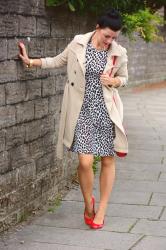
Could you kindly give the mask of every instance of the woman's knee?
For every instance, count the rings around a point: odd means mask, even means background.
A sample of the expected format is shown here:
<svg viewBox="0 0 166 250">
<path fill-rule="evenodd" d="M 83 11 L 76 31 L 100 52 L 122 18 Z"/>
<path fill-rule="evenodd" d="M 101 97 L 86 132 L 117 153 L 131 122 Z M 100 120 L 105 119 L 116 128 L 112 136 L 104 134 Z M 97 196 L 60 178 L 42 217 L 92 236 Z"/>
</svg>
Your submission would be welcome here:
<svg viewBox="0 0 166 250">
<path fill-rule="evenodd" d="M 83 170 L 89 170 L 92 166 L 94 158 L 92 154 L 80 154 L 78 155 L 79 159 L 79 165 L 78 167 Z"/>
<path fill-rule="evenodd" d="M 101 157 L 101 165 L 106 167 L 110 167 L 115 166 L 115 157 L 113 156 L 105 156 Z"/>
</svg>

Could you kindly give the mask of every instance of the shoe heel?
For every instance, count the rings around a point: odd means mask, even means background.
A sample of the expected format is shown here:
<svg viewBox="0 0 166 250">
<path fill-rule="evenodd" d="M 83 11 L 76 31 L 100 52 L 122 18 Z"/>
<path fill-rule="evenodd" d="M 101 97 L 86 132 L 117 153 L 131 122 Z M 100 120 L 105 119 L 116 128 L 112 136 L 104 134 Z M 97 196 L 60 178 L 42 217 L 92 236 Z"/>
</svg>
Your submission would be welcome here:
<svg viewBox="0 0 166 250">
<path fill-rule="evenodd" d="M 92 196 L 92 200 L 91 201 L 93 205 L 93 210 L 94 216 L 91 218 L 87 217 L 85 214 L 85 209 L 84 212 L 84 220 L 85 224 L 90 225 L 91 225 L 95 216 L 95 198 L 96 197 Z"/>
</svg>

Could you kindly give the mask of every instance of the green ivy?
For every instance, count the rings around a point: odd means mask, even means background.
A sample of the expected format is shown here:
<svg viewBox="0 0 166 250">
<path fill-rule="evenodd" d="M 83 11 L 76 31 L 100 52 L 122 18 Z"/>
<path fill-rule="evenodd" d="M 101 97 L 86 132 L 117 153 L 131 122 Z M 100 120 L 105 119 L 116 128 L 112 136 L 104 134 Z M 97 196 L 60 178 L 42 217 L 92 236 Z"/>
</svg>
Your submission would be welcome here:
<svg viewBox="0 0 166 250">
<path fill-rule="evenodd" d="M 146 42 L 157 41 L 162 41 L 163 43 L 163 37 L 160 36 L 158 26 L 163 24 L 164 23 L 162 18 L 158 15 L 156 14 L 152 14 L 149 9 L 144 9 L 146 10 L 140 10 L 136 13 L 132 14 L 124 14 L 123 17 L 124 25 L 123 29 L 123 33 L 127 35 L 130 39 L 133 39 L 134 35 L 133 37 L 134 32 L 137 32 Z"/>
<path fill-rule="evenodd" d="M 67 6 L 73 12 L 77 12 L 81 14 L 88 13 L 92 13 L 98 15 L 102 13 L 102 11 L 110 7 L 116 8 L 121 14 L 123 18 L 123 26 L 122 33 L 127 36 L 131 39 L 134 39 L 134 33 L 137 32 L 146 42 L 150 42 L 158 40 L 163 42 L 163 38 L 158 34 L 159 32 L 158 26 L 165 24 L 163 18 L 153 11 L 149 8 L 146 8 L 147 4 L 152 3 L 147 1 L 133 0 L 124 0 L 120 1 L 114 0 L 107 0 L 103 1 L 99 0 L 91 0 L 90 4 L 88 0 L 46 0 L 47 6 Z"/>
</svg>

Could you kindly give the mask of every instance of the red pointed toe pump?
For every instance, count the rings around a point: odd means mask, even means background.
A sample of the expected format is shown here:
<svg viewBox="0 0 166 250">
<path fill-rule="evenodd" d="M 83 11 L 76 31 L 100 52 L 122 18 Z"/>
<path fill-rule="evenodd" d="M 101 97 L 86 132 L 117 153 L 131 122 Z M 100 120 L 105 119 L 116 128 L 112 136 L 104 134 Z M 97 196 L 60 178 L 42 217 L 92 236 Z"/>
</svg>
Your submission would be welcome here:
<svg viewBox="0 0 166 250">
<path fill-rule="evenodd" d="M 90 225 L 92 229 L 99 229 L 103 227 L 104 225 L 104 219 L 102 224 L 97 224 L 92 221 L 91 225 Z"/>
<path fill-rule="evenodd" d="M 85 224 L 90 225 L 92 224 L 90 223 L 92 223 L 95 216 L 95 198 L 93 195 L 91 201 L 93 205 L 93 210 L 94 216 L 91 218 L 87 217 L 85 213 L 85 209 L 84 212 L 84 218 Z"/>
</svg>

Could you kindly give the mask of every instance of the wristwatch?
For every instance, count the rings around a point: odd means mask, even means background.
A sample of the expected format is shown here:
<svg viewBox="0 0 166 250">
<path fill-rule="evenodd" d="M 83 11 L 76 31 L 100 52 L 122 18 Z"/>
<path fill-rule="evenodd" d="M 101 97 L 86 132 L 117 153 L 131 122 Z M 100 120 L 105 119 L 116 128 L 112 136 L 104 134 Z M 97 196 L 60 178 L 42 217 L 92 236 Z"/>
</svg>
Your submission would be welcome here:
<svg viewBox="0 0 166 250">
<path fill-rule="evenodd" d="M 30 59 L 30 60 L 29 64 L 26 64 L 27 69 L 28 68 L 31 68 L 33 65 L 33 59 Z"/>
</svg>

